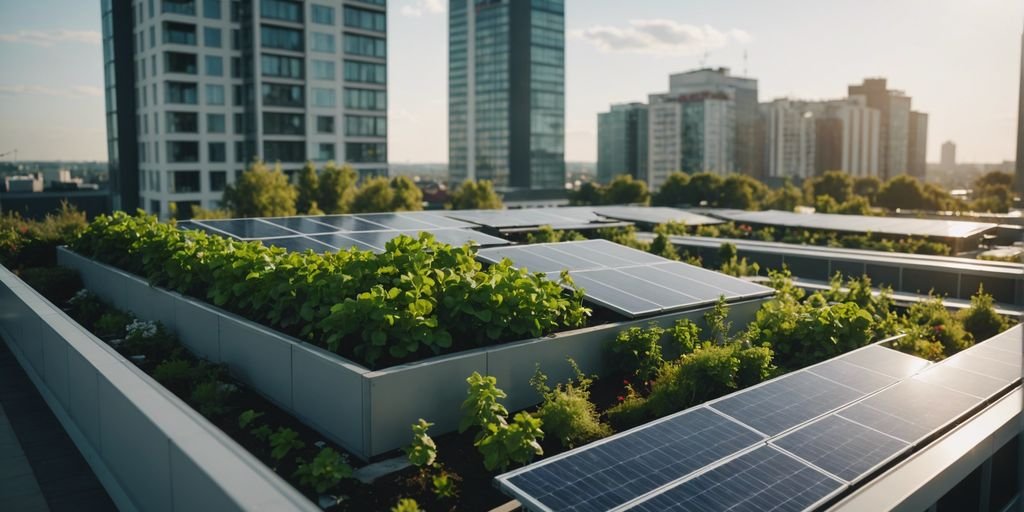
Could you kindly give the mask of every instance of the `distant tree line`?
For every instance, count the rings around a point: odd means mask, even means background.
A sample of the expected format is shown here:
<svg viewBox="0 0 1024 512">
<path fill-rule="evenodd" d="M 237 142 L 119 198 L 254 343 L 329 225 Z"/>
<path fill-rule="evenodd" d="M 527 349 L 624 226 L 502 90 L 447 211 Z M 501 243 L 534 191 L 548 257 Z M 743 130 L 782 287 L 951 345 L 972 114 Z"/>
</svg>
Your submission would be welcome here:
<svg viewBox="0 0 1024 512">
<path fill-rule="evenodd" d="M 637 180 L 629 175 L 619 175 L 606 186 L 588 182 L 569 194 L 572 205 L 627 204 L 652 204 L 658 206 L 703 206 L 752 210 L 771 209 L 792 210 L 798 206 L 810 206 L 824 213 L 869 214 L 874 207 L 892 210 L 901 209 L 935 211 L 944 210 L 1006 213 L 1013 204 L 1012 174 L 995 171 L 980 177 L 974 184 L 974 199 L 968 202 L 952 197 L 949 193 L 933 184 L 923 183 L 913 176 L 901 175 L 884 182 L 874 177 L 854 177 L 844 171 L 829 171 L 805 181 L 801 189 L 787 180 L 780 187 L 771 188 L 754 177 L 736 174 L 725 176 L 709 173 L 688 174 L 680 172 L 672 173 L 657 192 L 652 194 L 644 181 Z"/>
</svg>

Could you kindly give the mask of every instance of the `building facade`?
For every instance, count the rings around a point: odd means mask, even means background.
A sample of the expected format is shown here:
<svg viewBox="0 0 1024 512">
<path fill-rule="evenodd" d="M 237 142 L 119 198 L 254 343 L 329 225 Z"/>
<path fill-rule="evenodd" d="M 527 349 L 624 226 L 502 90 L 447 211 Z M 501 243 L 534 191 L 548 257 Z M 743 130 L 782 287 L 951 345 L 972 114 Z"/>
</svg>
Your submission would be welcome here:
<svg viewBox="0 0 1024 512">
<path fill-rule="evenodd" d="M 912 149 L 910 142 L 911 128 L 911 98 L 900 91 L 888 89 L 886 78 L 867 78 L 862 84 L 849 86 L 848 91 L 849 96 L 863 96 L 866 100 L 867 106 L 879 110 L 881 114 L 880 137 L 881 144 L 880 151 L 880 178 L 886 179 L 910 172 L 911 155 Z M 924 136 L 919 138 L 915 145 L 927 145 L 925 128 Z"/>
<path fill-rule="evenodd" d="M 763 148 L 764 166 L 764 174 L 766 178 L 784 179 L 788 178 L 798 181 L 814 176 L 816 169 L 816 134 L 817 118 L 812 105 L 807 102 L 794 101 L 786 99 L 781 99 L 760 105 L 765 139 Z"/>
<path fill-rule="evenodd" d="M 115 117 L 117 129 L 107 128 L 110 146 L 119 148 L 111 159 L 111 181 L 120 180 L 114 188 L 118 210 L 136 206 L 163 216 L 188 216 L 192 206 L 218 208 L 224 189 L 256 158 L 292 173 L 309 160 L 320 165 L 330 161 L 349 163 L 363 176 L 387 174 L 387 25 L 385 1 L 215 0 L 102 0 L 105 21 L 109 12 L 113 27 L 104 23 L 104 41 L 112 41 L 114 77 L 107 76 L 108 123 Z M 119 53 L 118 36 L 130 26 L 131 44 Z M 132 179 L 136 179 L 137 203 L 129 201 Z M 130 78 L 117 71 L 126 67 L 132 70 Z M 117 24 L 118 12 L 130 13 Z M 124 129 L 134 119 L 135 130 Z"/>
<path fill-rule="evenodd" d="M 642 103 L 630 103 L 628 104 L 612 105 L 609 112 L 598 114 L 598 149 L 597 178 L 599 183 L 609 183 L 617 174 L 628 174 L 641 181 L 647 181 L 648 129 L 648 106 Z"/>
<path fill-rule="evenodd" d="M 512 2 L 501 0 L 449 0 L 449 178 L 456 183 L 469 179 L 490 180 L 501 190 L 530 189 L 563 189 L 565 184 L 564 141 L 564 0 L 540 0 Z"/>
<path fill-rule="evenodd" d="M 1016 192 L 1020 197 L 1024 197 L 1024 33 L 1022 33 L 1020 70 L 1018 112 L 1017 142 L 1015 168 L 1015 174 Z"/>
<path fill-rule="evenodd" d="M 941 157 L 940 164 L 943 169 L 954 169 L 956 166 L 956 146 L 954 142 L 950 141 L 945 141 L 941 147 Z"/>
<path fill-rule="evenodd" d="M 928 115 L 924 113 L 911 110 L 909 118 L 908 153 L 907 162 L 907 173 L 919 179 L 924 179 L 926 172 L 928 120 Z"/>
</svg>

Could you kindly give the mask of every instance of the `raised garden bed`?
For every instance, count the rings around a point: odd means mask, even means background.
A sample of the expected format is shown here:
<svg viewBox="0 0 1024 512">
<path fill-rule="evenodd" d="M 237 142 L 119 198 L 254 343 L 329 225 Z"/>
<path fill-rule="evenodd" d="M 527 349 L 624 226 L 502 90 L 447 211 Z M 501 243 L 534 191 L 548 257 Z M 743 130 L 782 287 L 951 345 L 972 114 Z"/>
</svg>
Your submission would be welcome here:
<svg viewBox="0 0 1024 512">
<path fill-rule="evenodd" d="M 78 269 L 87 288 L 117 307 L 134 313 L 141 318 L 162 321 L 194 353 L 213 362 L 227 365 L 232 375 L 360 458 L 370 459 L 409 444 L 409 425 L 424 417 L 436 424 L 431 432 L 439 434 L 456 430 L 460 417 L 459 407 L 466 394 L 465 378 L 473 372 L 496 377 L 508 395 L 505 404 L 512 411 L 535 405 L 541 398 L 528 384 L 537 364 L 554 381 L 565 381 L 574 376 L 565 358 L 573 358 L 587 374 L 605 375 L 611 370 L 604 357 L 608 345 L 621 330 L 654 322 L 666 328 L 682 317 L 701 324 L 707 308 L 665 315 L 656 318 L 604 324 L 533 339 L 460 352 L 374 371 L 354 362 L 211 305 L 148 284 L 140 278 L 62 248 L 58 251 L 59 264 Z M 729 305 L 732 323 L 742 327 L 752 319 L 762 301 L 754 300 Z"/>
</svg>

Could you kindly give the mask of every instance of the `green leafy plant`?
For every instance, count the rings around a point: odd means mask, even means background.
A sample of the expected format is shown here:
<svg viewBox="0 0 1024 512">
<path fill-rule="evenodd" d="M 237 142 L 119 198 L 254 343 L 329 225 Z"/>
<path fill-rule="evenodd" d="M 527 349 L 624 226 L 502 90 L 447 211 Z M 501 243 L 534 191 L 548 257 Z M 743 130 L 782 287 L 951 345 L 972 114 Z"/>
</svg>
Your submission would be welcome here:
<svg viewBox="0 0 1024 512">
<path fill-rule="evenodd" d="M 257 412 L 253 409 L 249 409 L 241 413 L 238 418 L 238 424 L 239 428 L 245 429 L 254 421 L 265 415 L 261 412 Z"/>
<path fill-rule="evenodd" d="M 466 379 L 469 386 L 468 395 L 461 406 L 462 416 L 459 427 L 459 433 L 464 432 L 476 426 L 482 430 L 476 436 L 477 441 L 483 434 L 483 429 L 492 424 L 503 423 L 508 416 L 508 411 L 498 400 L 505 398 L 506 394 L 496 386 L 497 379 L 492 376 L 482 377 L 477 371 Z"/>
<path fill-rule="evenodd" d="M 54 267 L 28 267 L 19 271 L 19 276 L 29 285 L 52 302 L 58 304 L 68 301 L 82 286 L 82 279 L 76 270 L 61 266 Z"/>
<path fill-rule="evenodd" d="M 731 322 L 728 321 L 729 309 L 724 296 L 719 296 L 713 308 L 705 313 L 703 317 L 708 330 L 709 338 L 713 343 L 724 344 L 729 340 L 729 336 L 731 329 Z"/>
<path fill-rule="evenodd" d="M 901 320 L 906 335 L 896 343 L 896 347 L 935 360 L 948 356 L 973 345 L 975 339 L 964 327 L 963 323 L 945 307 L 940 297 L 932 297 L 927 300 L 916 303 L 911 306 Z"/>
<path fill-rule="evenodd" d="M 298 450 L 304 448 L 306 444 L 299 439 L 299 434 L 292 429 L 281 427 L 269 437 L 271 449 L 271 456 L 274 460 L 279 461 L 283 459 L 287 454 L 293 450 Z"/>
<path fill-rule="evenodd" d="M 250 434 L 256 439 L 262 442 L 268 442 L 270 438 L 273 434 L 273 431 L 268 425 L 264 424 L 251 430 L 250 429 Z"/>
<path fill-rule="evenodd" d="M 405 448 L 409 461 L 415 466 L 422 468 L 428 466 L 433 465 L 437 456 L 437 448 L 435 443 L 431 437 L 427 434 L 427 430 L 434 424 L 425 421 L 421 418 L 417 423 L 412 425 L 413 439 L 411 446 Z"/>
<path fill-rule="evenodd" d="M 474 438 L 474 444 L 484 457 L 484 466 L 489 471 L 507 468 L 510 463 L 528 463 L 534 456 L 544 453 L 539 443 L 545 434 L 541 429 L 542 421 L 524 412 L 517 413 L 510 425 L 507 420 L 509 412 L 497 401 L 507 395 L 496 387 L 496 380 L 493 376 L 484 377 L 475 371 L 466 381 L 469 385 L 468 396 L 462 405 L 463 416 L 459 429 L 460 433 L 474 427 L 479 429 Z"/>
<path fill-rule="evenodd" d="M 192 384 L 199 375 L 198 368 L 192 362 L 182 358 L 176 358 L 167 360 L 157 365 L 153 372 L 153 377 L 165 387 L 178 395 L 186 395 Z"/>
<path fill-rule="evenodd" d="M 129 314 L 121 311 L 113 310 L 104 314 L 97 319 L 94 325 L 93 329 L 99 337 L 104 338 L 118 337 L 126 335 L 126 327 L 135 319 Z"/>
<path fill-rule="evenodd" d="M 395 506 L 391 508 L 391 512 L 422 512 L 416 500 L 409 498 L 403 498 L 399 500 Z"/>
<path fill-rule="evenodd" d="M 318 493 L 324 493 L 336 487 L 343 479 L 352 477 L 353 469 L 348 463 L 346 457 L 331 448 L 322 448 L 312 462 L 307 463 L 302 459 L 298 459 L 298 467 L 294 474 L 299 480 L 301 485 L 312 487 Z M 293 447 L 297 449 L 302 446 L 295 446 L 293 441 Z"/>
<path fill-rule="evenodd" d="M 668 331 L 670 338 L 674 342 L 680 356 L 693 352 L 699 346 L 700 342 L 701 329 L 697 324 L 687 319 L 683 318 L 676 321 L 675 323 Z"/>
<path fill-rule="evenodd" d="M 653 323 L 648 328 L 632 327 L 618 333 L 611 347 L 611 351 L 621 370 L 640 379 L 643 383 L 653 378 L 664 361 L 662 355 L 660 341 L 666 331 Z"/>
<path fill-rule="evenodd" d="M 959 312 L 957 316 L 966 331 L 971 334 L 974 340 L 981 341 L 986 340 L 1005 330 L 1010 326 L 1006 318 L 996 312 L 993 297 L 985 292 L 980 284 L 978 291 L 971 299 L 971 306 Z"/>
<path fill-rule="evenodd" d="M 432 476 L 431 480 L 433 493 L 438 499 L 451 499 L 456 497 L 458 492 L 455 480 L 451 475 L 446 472 L 441 472 L 440 474 Z"/>
<path fill-rule="evenodd" d="M 214 418 L 221 416 L 227 413 L 228 407 L 227 405 L 230 397 L 237 389 L 234 385 L 222 383 L 216 380 L 208 380 L 197 385 L 192 392 L 191 397 L 191 402 L 199 413 L 204 416 Z"/>
<path fill-rule="evenodd" d="M 537 417 L 543 422 L 546 435 L 553 436 L 564 447 L 574 447 L 610 435 L 611 431 L 609 427 L 601 422 L 596 407 L 590 400 L 590 388 L 592 379 L 583 374 L 573 359 L 567 360 L 575 375 L 575 379 L 564 384 L 559 383 L 552 389 L 547 383 L 547 377 L 541 372 L 539 364 L 530 382 L 532 386 L 544 399 L 536 413 Z"/>
</svg>

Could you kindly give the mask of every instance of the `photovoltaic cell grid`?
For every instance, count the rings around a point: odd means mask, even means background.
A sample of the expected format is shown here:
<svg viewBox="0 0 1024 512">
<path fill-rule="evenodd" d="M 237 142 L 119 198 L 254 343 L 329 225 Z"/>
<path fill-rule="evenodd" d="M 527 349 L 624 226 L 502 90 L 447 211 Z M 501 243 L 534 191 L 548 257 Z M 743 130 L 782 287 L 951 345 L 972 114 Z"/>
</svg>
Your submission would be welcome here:
<svg viewBox="0 0 1024 512">
<path fill-rule="evenodd" d="M 880 346 L 869 346 L 670 417 L 676 422 L 656 422 L 600 442 L 605 452 L 594 452 L 592 444 L 497 478 L 502 488 L 534 510 L 588 510 L 609 508 L 607 503 L 592 504 L 587 496 L 588 484 L 578 485 L 569 495 L 577 498 L 565 508 L 558 501 L 566 496 L 564 474 L 553 471 L 536 478 L 532 469 L 549 463 L 576 468 L 575 481 L 584 481 L 589 474 L 614 474 L 621 461 L 633 457 L 635 448 L 617 446 L 618 440 L 643 432 L 655 425 L 662 425 L 665 432 L 652 438 L 658 440 L 691 432 L 692 412 L 714 409 L 752 430 L 779 432 L 754 443 L 686 475 L 647 492 L 643 489 L 664 480 L 618 488 L 616 497 L 629 500 L 622 510 L 804 510 L 819 505 L 850 485 L 854 485 L 1007 388 L 1019 384 L 1022 326 L 1018 326 L 932 366 L 920 359 Z M 523 488 L 507 485 L 513 478 L 543 486 L 544 501 L 534 501 L 527 483 Z M 825 386 L 825 404 L 813 403 L 811 385 Z M 995 375 L 983 373 L 999 360 L 1017 374 L 996 370 Z M 788 393 L 793 399 L 793 406 L 777 401 Z M 623 498 L 623 489 L 638 493 L 632 498 Z M 772 411 L 780 406 L 788 411 L 778 416 Z M 750 393 L 752 398 L 735 400 Z M 643 458 L 631 462 L 644 465 Z"/>
<path fill-rule="evenodd" d="M 598 215 L 612 219 L 654 225 L 672 222 L 681 223 L 690 226 L 716 224 L 722 224 L 722 220 L 675 208 L 665 207 L 606 206 L 594 208 L 594 212 Z"/>
<path fill-rule="evenodd" d="M 711 211 L 715 215 L 736 222 L 820 230 L 881 234 L 899 236 L 912 236 L 946 238 L 965 238 L 996 229 L 997 224 L 963 221 L 869 216 L 815 213 L 809 214 L 772 210 L 753 212 L 734 210 Z"/>
<path fill-rule="evenodd" d="M 461 210 L 445 212 L 441 215 L 495 229 L 504 229 L 534 227 L 549 225 L 557 229 L 574 229 L 599 228 L 604 223 L 620 221 L 649 224 L 660 224 L 670 222 L 681 222 L 687 225 L 721 224 L 723 220 L 675 208 L 619 205 L 619 206 L 585 207 L 570 207 L 500 210 Z"/>
<path fill-rule="evenodd" d="M 515 267 L 546 273 L 550 279 L 558 279 L 562 270 L 568 270 L 576 286 L 583 289 L 587 300 L 630 317 L 635 317 L 713 303 L 723 296 L 729 301 L 771 296 L 772 289 L 712 271 L 670 260 L 604 240 L 583 241 L 485 249 L 477 253 L 480 259 L 494 264 L 507 257 Z"/>
<path fill-rule="evenodd" d="M 484 246 L 509 244 L 506 240 L 468 229 L 474 225 L 427 212 L 419 212 L 415 214 L 391 213 L 274 218 L 193 220 L 178 223 L 179 229 L 199 229 L 209 233 L 244 240 L 259 240 L 265 244 L 299 252 L 307 250 L 318 252 L 333 252 L 353 247 L 374 252 L 382 252 L 387 242 L 401 235 L 415 237 L 422 232 L 430 232 L 438 241 L 457 246 L 472 242 Z"/>
</svg>

